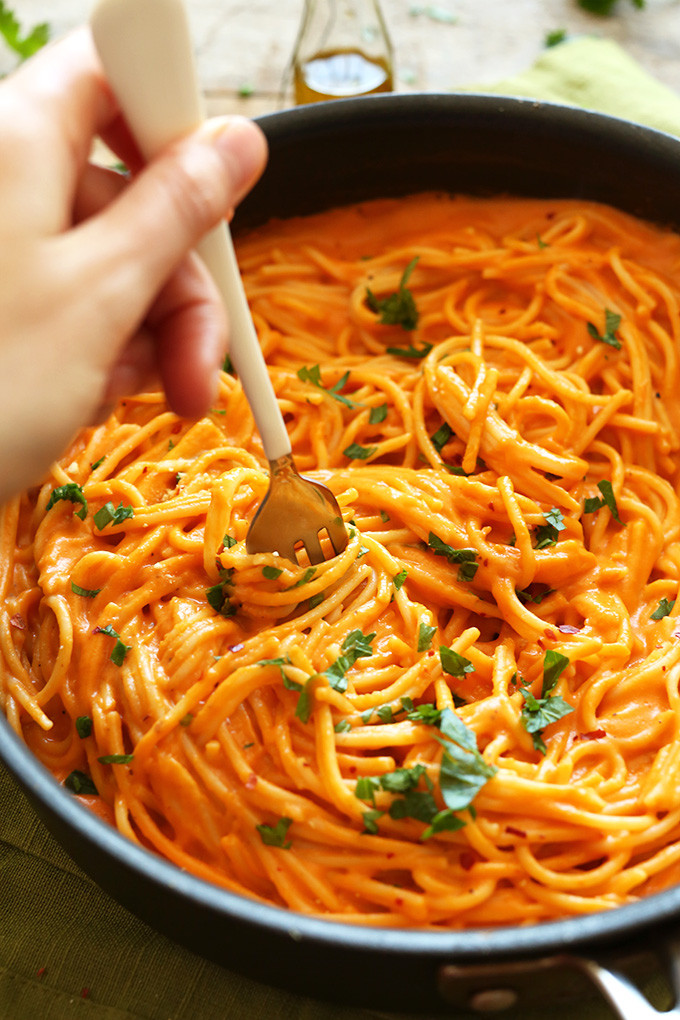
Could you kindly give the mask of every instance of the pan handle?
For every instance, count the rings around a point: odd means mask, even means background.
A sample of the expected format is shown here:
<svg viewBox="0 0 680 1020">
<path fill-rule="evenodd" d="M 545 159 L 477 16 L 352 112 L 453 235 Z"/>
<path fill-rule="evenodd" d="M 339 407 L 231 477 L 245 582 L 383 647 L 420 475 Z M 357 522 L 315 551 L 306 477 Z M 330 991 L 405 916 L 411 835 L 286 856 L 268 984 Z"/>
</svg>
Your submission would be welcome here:
<svg viewBox="0 0 680 1020">
<path fill-rule="evenodd" d="M 642 953 L 647 962 L 642 969 L 637 949 L 626 958 L 626 969 L 649 972 L 651 961 L 663 958 L 676 1002 L 670 1010 L 657 1009 L 620 968 L 623 958 L 616 961 L 608 955 L 585 956 L 569 953 L 529 960 L 473 964 L 447 964 L 439 969 L 437 983 L 440 998 L 470 1018 L 492 1014 L 501 1020 L 505 1011 L 521 1007 L 544 1006 L 549 1002 L 569 999 L 577 1008 L 577 999 L 588 997 L 594 985 L 607 1001 L 618 1020 L 680 1020 L 680 936 L 667 936 Z"/>
<path fill-rule="evenodd" d="M 621 1020 L 658 1020 L 663 1017 L 667 1020 L 680 1020 L 680 1008 L 677 1003 L 680 996 L 679 978 L 680 972 L 680 945 L 676 943 L 668 946 L 671 963 L 671 976 L 677 1004 L 667 1011 L 658 1011 L 627 977 L 614 968 L 602 964 L 595 959 L 577 958 L 576 964 L 600 990 Z"/>
</svg>

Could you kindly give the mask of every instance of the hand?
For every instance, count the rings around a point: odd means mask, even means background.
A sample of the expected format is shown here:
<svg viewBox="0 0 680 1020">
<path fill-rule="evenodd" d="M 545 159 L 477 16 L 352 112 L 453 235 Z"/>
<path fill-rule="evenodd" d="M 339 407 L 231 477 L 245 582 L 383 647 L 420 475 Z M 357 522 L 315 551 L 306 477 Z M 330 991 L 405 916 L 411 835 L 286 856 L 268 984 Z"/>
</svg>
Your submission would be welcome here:
<svg viewBox="0 0 680 1020">
<path fill-rule="evenodd" d="M 222 303 L 207 271 L 191 250 L 199 238 L 226 216 L 256 181 L 266 162 L 266 143 L 258 127 L 239 117 L 212 120 L 144 166 L 121 118 L 97 60 L 89 32 L 82 28 L 37 54 L 0 84 L 0 459 L 0 501 L 39 479 L 77 431 L 120 395 L 135 390 L 157 371 L 175 412 L 193 418 L 208 410 L 227 347 L 227 327 Z M 100 136 L 132 171 L 131 178 L 88 163 L 94 137 Z"/>
</svg>

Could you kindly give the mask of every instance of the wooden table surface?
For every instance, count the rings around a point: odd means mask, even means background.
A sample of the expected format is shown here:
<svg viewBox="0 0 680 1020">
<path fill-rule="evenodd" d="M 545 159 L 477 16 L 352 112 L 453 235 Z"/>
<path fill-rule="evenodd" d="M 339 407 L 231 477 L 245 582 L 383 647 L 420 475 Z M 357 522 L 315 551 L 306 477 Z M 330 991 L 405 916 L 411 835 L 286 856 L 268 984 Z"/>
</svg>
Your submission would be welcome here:
<svg viewBox="0 0 680 1020">
<path fill-rule="evenodd" d="M 544 49 L 546 34 L 563 28 L 571 35 L 589 33 L 613 38 L 656 77 L 680 93 L 680 0 L 648 0 L 641 11 L 629 0 L 617 0 L 612 17 L 601 17 L 584 12 L 575 0 L 436 0 L 432 5 L 416 0 L 382 0 L 382 7 L 394 43 L 397 90 L 454 90 L 457 86 L 498 81 L 526 69 Z M 303 8 L 303 0 L 187 0 L 196 46 L 199 73 L 210 113 L 237 112 L 252 116 L 291 104 L 291 90 L 285 88 L 286 71 Z M 9 0 L 23 26 L 47 20 L 55 36 L 86 20 L 94 0 Z M 6 56 L 1 56 L 0 72 L 8 69 Z M 441 17 L 442 11 L 456 19 L 451 23 Z"/>
</svg>

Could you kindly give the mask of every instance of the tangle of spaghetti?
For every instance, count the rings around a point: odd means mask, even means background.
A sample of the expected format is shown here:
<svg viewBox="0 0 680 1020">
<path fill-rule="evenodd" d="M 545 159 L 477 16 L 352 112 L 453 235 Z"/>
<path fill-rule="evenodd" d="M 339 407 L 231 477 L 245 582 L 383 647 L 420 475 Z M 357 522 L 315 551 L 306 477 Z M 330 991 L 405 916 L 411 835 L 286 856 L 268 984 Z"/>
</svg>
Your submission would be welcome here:
<svg viewBox="0 0 680 1020">
<path fill-rule="evenodd" d="M 82 431 L 43 484 L 4 507 L 1 528 L 0 699 L 9 721 L 57 778 L 131 839 L 223 888 L 294 910 L 362 924 L 437 928 L 528 923 L 617 907 L 680 879 L 680 502 L 678 498 L 680 238 L 606 207 L 573 201 L 471 200 L 429 195 L 381 201 L 264 227 L 239 242 L 239 257 L 249 300 L 300 470 L 330 486 L 343 509 L 350 536 L 346 550 L 315 567 L 245 550 L 245 532 L 267 489 L 266 463 L 238 380 L 225 371 L 216 407 L 198 423 L 180 420 L 153 391 L 123 400 L 105 424 Z"/>
</svg>

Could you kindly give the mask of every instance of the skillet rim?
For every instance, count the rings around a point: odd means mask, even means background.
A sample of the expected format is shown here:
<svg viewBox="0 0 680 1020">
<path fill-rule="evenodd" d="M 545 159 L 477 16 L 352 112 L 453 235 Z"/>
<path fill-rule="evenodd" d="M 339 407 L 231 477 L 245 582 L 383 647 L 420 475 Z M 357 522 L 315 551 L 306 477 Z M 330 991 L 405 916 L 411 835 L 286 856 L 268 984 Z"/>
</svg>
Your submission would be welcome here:
<svg viewBox="0 0 680 1020">
<path fill-rule="evenodd" d="M 81 865 L 105 890 L 155 928 L 158 924 L 143 910 L 137 910 L 88 865 L 88 850 L 111 860 L 161 893 L 166 889 L 187 906 L 192 904 L 225 923 L 255 927 L 293 940 L 388 954 L 394 958 L 427 956 L 443 962 L 454 958 L 467 962 L 513 958 L 613 944 L 676 920 L 680 911 L 680 885 L 610 911 L 525 926 L 437 931 L 364 927 L 302 915 L 245 898 L 189 874 L 131 842 L 81 804 L 59 784 L 14 733 L 5 717 L 0 714 L 0 758 L 19 782 L 50 829 Z M 680 140 L 662 132 L 590 110 L 527 99 L 480 93 L 407 93 L 339 100 L 280 111 L 257 118 L 269 140 L 271 157 L 275 163 L 294 144 L 322 148 L 330 134 L 347 136 L 371 130 L 384 139 L 386 130 L 410 124 L 417 115 L 428 125 L 436 125 L 455 115 L 484 131 L 492 122 L 507 132 L 531 129 L 535 133 L 545 132 L 552 141 L 562 134 L 590 146 L 604 138 L 611 148 L 607 162 L 631 154 L 663 176 L 675 171 L 675 182 L 680 181 Z M 266 175 L 238 210 L 234 223 L 237 231 L 250 226 L 281 193 Z M 665 209 L 663 217 L 633 212 L 680 228 L 680 184 L 676 183 L 660 204 L 658 196 L 640 195 L 643 206 Z M 298 189 L 293 201 L 305 202 L 304 189 Z M 159 929 L 182 942 L 164 923 Z"/>
</svg>

